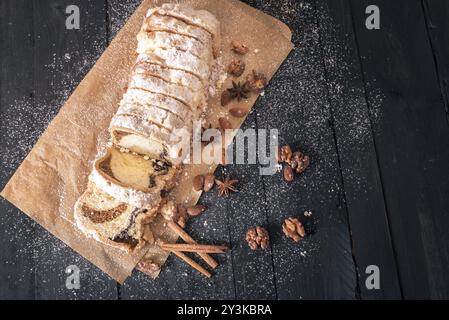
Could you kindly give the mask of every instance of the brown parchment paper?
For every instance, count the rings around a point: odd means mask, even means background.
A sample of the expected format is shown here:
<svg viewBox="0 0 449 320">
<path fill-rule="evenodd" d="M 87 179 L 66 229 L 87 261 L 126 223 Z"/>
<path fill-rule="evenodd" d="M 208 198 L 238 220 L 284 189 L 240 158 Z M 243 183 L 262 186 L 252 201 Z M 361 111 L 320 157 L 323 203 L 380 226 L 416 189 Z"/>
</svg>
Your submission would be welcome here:
<svg viewBox="0 0 449 320">
<path fill-rule="evenodd" d="M 145 255 L 162 265 L 168 256 L 155 245 L 129 255 L 120 250 L 102 244 L 81 234 L 74 223 L 73 206 L 86 187 L 93 160 L 97 156 L 98 141 L 104 140 L 105 132 L 112 117 L 115 113 L 135 59 L 136 37 L 148 8 L 168 1 L 155 1 L 147 0 L 142 3 L 68 100 L 46 130 L 5 187 L 1 195 L 73 249 L 117 281 L 121 283 L 129 276 L 140 259 Z M 250 47 L 250 52 L 244 58 L 247 65 L 247 70 L 241 79 L 253 69 L 263 72 L 269 80 L 285 59 L 292 48 L 290 31 L 286 25 L 267 15 L 236 0 L 192 0 L 175 2 L 189 4 L 193 7 L 210 11 L 220 20 L 222 30 L 223 60 L 226 64 L 236 57 L 229 49 L 229 43 L 233 40 L 238 40 Z M 192 191 L 191 179 L 199 173 L 214 172 L 216 165 L 187 165 L 173 193 L 177 202 L 192 205 L 198 201 L 200 193 Z M 225 108 L 219 105 L 220 92 L 209 101 L 210 109 L 207 119 L 214 127 L 218 127 L 218 117 L 228 117 L 227 109 L 234 107 L 234 102 Z M 152 228 L 156 235 L 167 240 L 175 240 L 176 236 L 167 229 L 162 219 L 158 219 L 153 223 Z M 258 97 L 254 95 L 238 105 L 250 109 Z M 239 128 L 244 120 L 228 116 L 235 129 Z M 227 79 L 222 88 L 229 87 L 231 79 Z"/>
</svg>

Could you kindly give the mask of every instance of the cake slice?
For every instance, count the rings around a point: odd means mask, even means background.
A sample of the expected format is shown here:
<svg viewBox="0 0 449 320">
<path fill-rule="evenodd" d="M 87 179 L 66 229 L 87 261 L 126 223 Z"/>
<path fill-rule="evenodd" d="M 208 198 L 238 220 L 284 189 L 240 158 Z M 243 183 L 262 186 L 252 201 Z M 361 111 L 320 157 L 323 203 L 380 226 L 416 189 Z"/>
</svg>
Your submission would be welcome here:
<svg viewBox="0 0 449 320">
<path fill-rule="evenodd" d="M 151 209 L 140 209 L 120 201 L 99 189 L 95 184 L 90 182 L 87 189 L 77 201 L 75 205 L 75 211 L 74 218 L 79 229 L 85 234 L 107 245 L 119 248 L 130 253 L 135 250 L 140 248 L 147 242 L 151 242 L 151 230 L 148 230 L 147 224 L 154 218 L 158 210 L 158 206 Z"/>
<path fill-rule="evenodd" d="M 177 150 L 181 143 L 186 143 L 188 142 L 183 142 L 182 137 L 175 133 L 171 132 L 164 128 L 155 124 L 135 117 L 121 115 L 123 116 L 115 116 L 112 120 L 110 126 L 110 130 L 113 142 L 116 146 L 127 149 L 133 152 L 146 155 L 153 159 L 167 159 L 171 161 L 175 161 L 177 156 Z M 184 132 L 189 135 L 189 130 Z"/>
<path fill-rule="evenodd" d="M 147 155 L 152 158 L 158 158 L 162 159 L 166 156 L 172 154 L 176 154 L 178 148 L 184 148 L 178 144 L 181 142 L 186 143 L 188 142 L 181 139 L 175 130 L 184 128 L 187 136 L 192 130 L 194 120 L 200 118 L 201 110 L 196 110 L 193 113 L 186 105 L 175 99 L 167 96 L 138 89 L 133 89 L 129 88 L 122 101 L 119 108 L 118 113 L 111 122 L 109 130 L 111 135 L 113 144 L 138 153 Z M 167 118 L 161 122 L 157 118 L 156 114 L 163 111 L 167 112 Z M 138 109 L 143 103 L 145 110 L 150 109 L 152 111 L 143 111 Z"/>
<path fill-rule="evenodd" d="M 116 247 L 131 253 L 153 240 L 149 224 L 156 215 L 159 209 L 166 201 L 166 193 L 174 187 L 178 168 L 160 160 L 151 160 L 144 157 L 127 152 L 123 152 L 115 148 L 110 148 L 105 156 L 95 162 L 94 169 L 89 177 L 89 181 L 87 189 L 75 204 L 75 221 L 79 229 L 87 235 L 110 246 Z"/>
<path fill-rule="evenodd" d="M 109 148 L 105 156 L 96 161 L 90 179 L 99 189 L 121 202 L 125 203 L 138 208 L 149 209 L 159 206 L 162 199 L 161 194 L 168 192 L 175 184 L 178 169 L 167 162 L 160 160 L 152 159 L 127 152 L 123 152 L 115 148 Z"/>
</svg>

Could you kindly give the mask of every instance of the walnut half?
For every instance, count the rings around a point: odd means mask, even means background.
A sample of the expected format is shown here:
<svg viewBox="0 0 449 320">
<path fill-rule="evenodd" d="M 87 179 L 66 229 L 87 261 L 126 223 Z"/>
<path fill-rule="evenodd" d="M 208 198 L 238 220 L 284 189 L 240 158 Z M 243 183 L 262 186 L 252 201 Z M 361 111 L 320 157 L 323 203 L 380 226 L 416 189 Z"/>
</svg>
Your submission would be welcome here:
<svg viewBox="0 0 449 320">
<path fill-rule="evenodd" d="M 249 246 L 252 250 L 256 250 L 259 248 L 263 249 L 267 249 L 269 244 L 269 236 L 268 232 L 265 228 L 258 226 L 256 227 L 248 230 L 246 236 L 246 242 L 247 240 Z"/>
<path fill-rule="evenodd" d="M 282 226 L 283 231 L 286 236 L 290 238 L 294 241 L 297 242 L 299 241 L 306 236 L 306 233 L 304 228 L 300 221 L 296 218 L 291 217 L 286 219 L 285 220 Z"/>
</svg>

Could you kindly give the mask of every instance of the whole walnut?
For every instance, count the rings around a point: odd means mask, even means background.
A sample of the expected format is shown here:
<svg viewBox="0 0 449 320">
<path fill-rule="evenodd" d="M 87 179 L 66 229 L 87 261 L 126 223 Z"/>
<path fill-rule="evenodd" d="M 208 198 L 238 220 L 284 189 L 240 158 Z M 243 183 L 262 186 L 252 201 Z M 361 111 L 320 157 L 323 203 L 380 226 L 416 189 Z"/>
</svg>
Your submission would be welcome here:
<svg viewBox="0 0 449 320">
<path fill-rule="evenodd" d="M 291 217 L 286 219 L 285 220 L 282 226 L 282 229 L 284 233 L 287 237 L 292 239 L 293 241 L 297 242 L 299 241 L 306 236 L 306 233 L 304 228 L 300 221 L 296 218 Z"/>
<path fill-rule="evenodd" d="M 246 236 L 246 242 L 247 240 L 249 246 L 252 250 L 256 250 L 259 248 L 263 249 L 267 249 L 269 244 L 269 235 L 266 229 L 262 227 L 258 226 L 256 227 L 248 230 Z"/>
<path fill-rule="evenodd" d="M 291 166 L 294 171 L 299 174 L 305 171 L 309 165 L 310 164 L 310 160 L 308 156 L 303 154 L 300 152 L 294 152 L 291 158 Z"/>
</svg>

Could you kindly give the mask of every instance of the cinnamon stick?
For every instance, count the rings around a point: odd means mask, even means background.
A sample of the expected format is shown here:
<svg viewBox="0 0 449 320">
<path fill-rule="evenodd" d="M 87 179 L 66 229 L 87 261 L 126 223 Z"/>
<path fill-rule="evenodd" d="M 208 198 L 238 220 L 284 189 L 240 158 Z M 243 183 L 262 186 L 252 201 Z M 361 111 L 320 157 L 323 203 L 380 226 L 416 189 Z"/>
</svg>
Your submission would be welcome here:
<svg viewBox="0 0 449 320">
<path fill-rule="evenodd" d="M 163 250 L 172 251 L 190 252 L 199 253 L 224 253 L 227 249 L 227 247 L 223 246 L 206 245 L 196 244 L 173 244 L 161 243 L 161 247 Z"/>
<path fill-rule="evenodd" d="M 197 244 L 197 242 L 186 232 L 176 223 L 175 223 L 171 221 L 169 223 L 169 227 L 181 238 L 187 243 L 192 244 Z M 214 269 L 218 266 L 218 262 L 209 255 L 210 254 L 198 252 L 198 254 L 210 267 Z"/>
<path fill-rule="evenodd" d="M 172 251 L 172 253 L 179 257 L 181 259 L 185 262 L 208 278 L 209 278 L 213 275 L 212 274 L 201 266 L 196 262 L 183 253 L 182 252 Z"/>
</svg>

